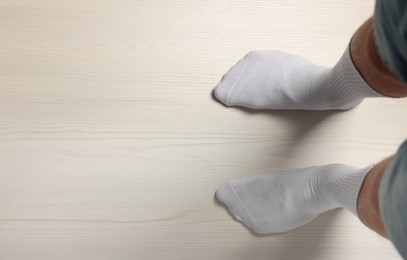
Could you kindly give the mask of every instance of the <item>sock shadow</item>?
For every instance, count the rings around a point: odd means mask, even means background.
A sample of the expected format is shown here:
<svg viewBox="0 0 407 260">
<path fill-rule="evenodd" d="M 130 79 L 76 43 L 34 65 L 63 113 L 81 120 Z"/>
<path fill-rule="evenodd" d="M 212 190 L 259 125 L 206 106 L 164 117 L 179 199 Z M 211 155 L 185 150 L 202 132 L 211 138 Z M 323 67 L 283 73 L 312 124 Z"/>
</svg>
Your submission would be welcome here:
<svg viewBox="0 0 407 260">
<path fill-rule="evenodd" d="M 326 259 L 326 252 L 328 249 L 330 237 L 334 237 L 333 232 L 334 224 L 339 215 L 341 209 L 332 210 L 324 213 L 304 226 L 288 232 L 276 234 L 260 234 L 256 233 L 231 215 L 227 209 L 227 207 L 214 196 L 214 203 L 219 206 L 224 207 L 232 219 L 248 231 L 254 239 L 244 245 L 239 244 L 239 259 L 252 259 L 255 255 L 257 259 L 290 260 L 304 259 L 309 260 L 322 260 Z M 269 245 L 267 246 L 261 246 L 262 253 L 259 255 L 259 243 Z"/>
<path fill-rule="evenodd" d="M 229 107 L 225 105 L 217 99 L 213 90 L 211 94 L 212 99 L 219 104 L 228 109 L 235 109 L 243 112 L 250 115 L 261 114 L 268 115 L 268 116 L 289 122 L 292 126 L 290 129 L 296 133 L 295 138 L 300 139 L 309 131 L 314 127 L 331 117 L 345 112 L 347 111 L 342 110 L 282 110 L 260 109 L 253 109 L 240 106 L 235 106 Z"/>
<path fill-rule="evenodd" d="M 287 125 L 287 136 L 289 136 L 288 144 L 276 150 L 275 157 L 279 159 L 279 165 L 283 166 L 289 163 L 290 158 L 295 150 L 310 134 L 315 129 L 324 122 L 335 117 L 347 112 L 348 111 L 338 110 L 315 111 L 307 110 L 276 110 L 252 109 L 238 106 L 228 107 L 226 106 L 216 98 L 213 90 L 211 94 L 213 100 L 228 109 L 235 109 L 250 115 L 259 115 L 259 114 L 268 116 L 272 119 L 281 122 L 285 125 Z"/>
<path fill-rule="evenodd" d="M 340 209 L 331 211 L 327 212 L 321 215 L 309 223 L 297 229 L 285 233 L 270 235 L 259 235 L 251 231 L 251 234 L 256 237 L 254 244 L 257 243 L 263 239 L 270 243 L 270 247 L 265 249 L 263 253 L 266 257 L 263 259 L 284 260 L 294 260 L 298 259 L 317 260 L 325 260 L 329 249 L 329 243 L 330 237 L 334 237 L 336 234 L 333 234 L 336 220 L 338 218 Z M 254 254 L 256 250 L 252 243 L 252 246 L 248 245 L 245 251 L 248 257 Z"/>
</svg>

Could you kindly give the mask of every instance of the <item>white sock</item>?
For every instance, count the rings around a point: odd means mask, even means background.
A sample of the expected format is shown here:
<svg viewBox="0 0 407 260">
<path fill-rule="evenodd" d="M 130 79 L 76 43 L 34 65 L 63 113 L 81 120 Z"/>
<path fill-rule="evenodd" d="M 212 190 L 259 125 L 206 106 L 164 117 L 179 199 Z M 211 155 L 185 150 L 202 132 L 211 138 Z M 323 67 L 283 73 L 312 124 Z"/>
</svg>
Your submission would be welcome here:
<svg viewBox="0 0 407 260">
<path fill-rule="evenodd" d="M 360 189 L 366 175 L 373 166 L 361 169 L 339 164 L 327 165 L 261 175 L 239 180 L 233 180 L 226 182 L 217 190 L 216 195 L 219 200 L 225 204 L 232 215 L 257 233 L 281 233 L 297 228 L 309 222 L 322 213 L 336 208 L 343 207 L 347 209 L 357 216 L 357 201 Z"/>
<path fill-rule="evenodd" d="M 346 50 L 341 59 L 332 69 L 316 65 L 302 57 L 278 51 L 253 51 L 249 53 L 226 73 L 214 91 L 215 96 L 223 103 L 228 106 L 242 106 L 257 109 L 290 109 L 323 110 L 333 109 L 346 110 L 356 106 L 366 97 L 382 97 L 382 95 L 375 91 L 367 85 L 355 67 L 350 56 L 349 49 Z"/>
</svg>

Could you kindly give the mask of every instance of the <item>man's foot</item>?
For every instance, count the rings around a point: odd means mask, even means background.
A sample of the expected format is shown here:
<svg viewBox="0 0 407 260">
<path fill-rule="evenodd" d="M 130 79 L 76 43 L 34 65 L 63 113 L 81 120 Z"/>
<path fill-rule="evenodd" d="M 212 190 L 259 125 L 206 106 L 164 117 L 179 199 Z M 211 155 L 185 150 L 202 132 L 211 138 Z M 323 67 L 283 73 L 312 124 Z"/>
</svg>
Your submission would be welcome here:
<svg viewBox="0 0 407 260">
<path fill-rule="evenodd" d="M 238 180 L 232 180 L 225 183 L 217 190 L 216 197 L 225 204 L 232 215 L 257 233 L 281 233 L 297 228 L 309 222 L 322 213 L 340 207 L 345 207 L 357 216 L 357 198 L 364 179 L 371 167 L 360 169 L 340 164 L 327 165 L 289 171 L 285 171 L 256 176 L 250 178 Z"/>
<path fill-rule="evenodd" d="M 304 58 L 278 51 L 253 51 L 249 53 L 228 71 L 214 90 L 215 97 L 227 106 L 242 106 L 257 109 L 291 109 L 314 110 L 328 110 L 332 109 L 343 110 L 350 109 L 361 103 L 365 97 L 378 97 L 382 96 L 367 85 L 353 64 L 348 49 L 333 69 L 316 65 Z"/>
</svg>

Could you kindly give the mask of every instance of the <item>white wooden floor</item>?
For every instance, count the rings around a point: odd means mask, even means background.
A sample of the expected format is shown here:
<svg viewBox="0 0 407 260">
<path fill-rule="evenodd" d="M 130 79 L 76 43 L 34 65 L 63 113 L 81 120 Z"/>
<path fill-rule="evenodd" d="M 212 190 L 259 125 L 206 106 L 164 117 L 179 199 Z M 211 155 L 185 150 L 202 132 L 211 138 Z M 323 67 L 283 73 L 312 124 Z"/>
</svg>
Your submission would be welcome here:
<svg viewBox="0 0 407 260">
<path fill-rule="evenodd" d="M 256 236 L 230 217 L 225 209 L 214 200 L 214 193 L 219 184 L 228 179 L 244 177 L 279 169 L 288 169 L 336 162 L 365 166 L 393 153 L 407 135 L 406 101 L 391 99 L 367 100 L 354 110 L 346 112 L 279 112 L 253 111 L 224 107 L 212 99 L 211 91 L 226 71 L 248 51 L 256 49 L 277 49 L 305 56 L 322 65 L 333 66 L 341 55 L 354 31 L 373 12 L 374 0 L 290 0 L 172 0 L 0 0 L 0 259 L 72 259 L 76 260 L 169 259 L 250 259 L 295 260 L 299 259 L 342 260 L 391 260 L 400 258 L 391 244 L 368 229 L 344 209 L 324 214 L 305 227 L 282 235 Z"/>
</svg>

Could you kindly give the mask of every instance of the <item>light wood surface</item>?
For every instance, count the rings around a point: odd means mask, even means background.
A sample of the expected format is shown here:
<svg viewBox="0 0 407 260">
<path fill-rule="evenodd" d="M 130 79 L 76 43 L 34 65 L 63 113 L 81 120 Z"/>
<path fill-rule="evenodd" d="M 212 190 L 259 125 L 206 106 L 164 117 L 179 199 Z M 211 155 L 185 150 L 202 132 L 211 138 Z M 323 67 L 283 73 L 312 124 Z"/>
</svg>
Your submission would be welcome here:
<svg viewBox="0 0 407 260">
<path fill-rule="evenodd" d="M 211 91 L 226 71 L 248 51 L 256 49 L 277 49 L 305 56 L 322 65 L 333 66 L 341 55 L 356 28 L 373 13 L 374 1 L 330 0 L 326 1 L 228 0 L 97 0 L 0 0 L 0 259 L 86 259 L 108 260 L 137 259 L 251 259 L 294 260 L 298 259 L 351 260 L 355 259 L 383 260 L 400 259 L 391 243 L 372 232 L 345 210 L 337 210 L 324 214 L 305 227 L 282 235 L 256 236 L 230 217 L 224 208 L 213 199 L 216 188 L 227 179 L 244 177 L 276 170 L 339 162 L 362 167 L 381 159 L 394 152 L 407 135 L 406 101 L 393 99 L 369 99 L 355 109 L 347 112 L 281 112 L 253 111 L 224 107 L 212 99 Z"/>
</svg>

